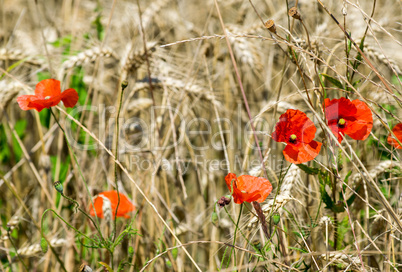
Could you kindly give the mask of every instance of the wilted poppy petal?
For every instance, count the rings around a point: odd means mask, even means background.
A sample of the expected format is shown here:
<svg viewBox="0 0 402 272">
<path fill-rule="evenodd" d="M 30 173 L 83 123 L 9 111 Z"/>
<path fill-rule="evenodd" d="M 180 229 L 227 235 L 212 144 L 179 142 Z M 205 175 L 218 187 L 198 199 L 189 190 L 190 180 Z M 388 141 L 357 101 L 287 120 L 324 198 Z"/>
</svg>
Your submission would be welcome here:
<svg viewBox="0 0 402 272">
<path fill-rule="evenodd" d="M 399 141 L 400 142 L 402 143 L 402 123 L 398 123 L 392 130 L 392 131 L 395 135 Z M 398 149 L 402 149 L 402 147 L 398 142 L 398 141 L 394 139 L 391 133 L 388 136 L 387 141 L 388 143 Z"/>
<path fill-rule="evenodd" d="M 352 138 L 356 140 L 365 140 L 369 135 L 372 129 L 373 124 L 373 120 L 372 113 L 370 109 L 365 102 L 358 100 L 353 100 L 352 102 L 356 107 L 357 110 L 355 116 L 354 114 L 355 121 L 349 122 L 345 128 L 344 132 Z"/>
<path fill-rule="evenodd" d="M 78 101 L 78 94 L 75 90 L 70 88 L 62 92 L 61 97 L 61 99 L 65 107 L 71 108 L 75 106 Z"/>
<path fill-rule="evenodd" d="M 298 164 L 310 161 L 314 159 L 319 153 L 322 145 L 323 144 L 314 140 L 307 144 L 302 144 L 298 146 L 291 145 L 287 145 L 283 152 L 284 155 L 286 160 L 292 163 L 297 164 Z"/>
<path fill-rule="evenodd" d="M 45 99 L 47 97 L 51 98 L 49 97 L 57 96 L 61 94 L 60 81 L 59 81 L 55 79 L 47 79 L 40 81 L 36 86 L 35 91 L 35 95 L 39 98 Z"/>
</svg>

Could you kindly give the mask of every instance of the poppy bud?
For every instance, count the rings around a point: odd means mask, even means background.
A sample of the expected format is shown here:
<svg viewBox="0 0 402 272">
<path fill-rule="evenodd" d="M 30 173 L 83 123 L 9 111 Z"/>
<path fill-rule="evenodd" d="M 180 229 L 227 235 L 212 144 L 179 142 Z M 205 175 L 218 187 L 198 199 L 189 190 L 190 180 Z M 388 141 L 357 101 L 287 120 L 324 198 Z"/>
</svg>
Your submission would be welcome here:
<svg viewBox="0 0 402 272">
<path fill-rule="evenodd" d="M 218 220 L 218 216 L 216 212 L 214 211 L 211 215 L 211 222 L 216 226 L 217 226 Z"/>
<path fill-rule="evenodd" d="M 227 205 L 231 202 L 231 196 L 229 195 L 225 196 L 223 196 L 219 199 L 217 203 L 221 208 Z"/>
<path fill-rule="evenodd" d="M 46 240 L 44 240 L 46 239 L 42 237 L 41 240 L 40 245 L 43 253 L 46 253 L 48 250 L 48 244 Z"/>
<path fill-rule="evenodd" d="M 169 259 L 165 258 L 166 264 L 166 265 L 169 269 L 173 269 L 171 268 L 173 267 L 171 261 Z"/>
<path fill-rule="evenodd" d="M 295 19 L 300 20 L 301 16 L 300 13 L 296 7 L 291 7 L 293 8 L 289 9 L 288 15 L 294 18 Z"/>
<path fill-rule="evenodd" d="M 262 247 L 261 244 L 262 243 L 258 240 L 254 240 L 252 243 L 253 248 L 257 251 L 260 251 Z"/>
<path fill-rule="evenodd" d="M 56 181 L 54 184 L 55 189 L 61 194 L 63 195 L 63 186 L 60 181 Z"/>
<path fill-rule="evenodd" d="M 271 32 L 276 34 L 276 27 L 274 21 L 270 19 L 271 20 L 266 21 L 264 24 L 267 29 Z"/>
<path fill-rule="evenodd" d="M 122 89 L 124 90 L 128 85 L 128 81 L 126 80 L 124 80 L 121 84 Z"/>
<path fill-rule="evenodd" d="M 277 212 L 275 212 L 272 217 L 273 221 L 274 224 L 277 225 L 278 225 L 278 224 L 280 220 L 280 214 Z"/>
<path fill-rule="evenodd" d="M 173 248 L 171 252 L 173 257 L 175 259 L 176 259 L 178 255 L 178 248 L 174 248 L 174 250 Z"/>
</svg>

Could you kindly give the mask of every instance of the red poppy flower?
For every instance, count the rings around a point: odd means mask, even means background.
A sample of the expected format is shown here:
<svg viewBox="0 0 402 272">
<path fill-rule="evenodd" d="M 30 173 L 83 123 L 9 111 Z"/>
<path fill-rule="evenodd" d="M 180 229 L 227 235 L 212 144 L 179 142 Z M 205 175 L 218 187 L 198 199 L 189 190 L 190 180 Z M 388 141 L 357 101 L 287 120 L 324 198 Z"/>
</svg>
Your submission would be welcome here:
<svg viewBox="0 0 402 272">
<path fill-rule="evenodd" d="M 287 145 L 283 152 L 286 160 L 292 163 L 297 164 L 303 163 L 314 159 L 319 154 L 322 144 L 322 143 L 313 140 L 316 132 L 316 128 L 313 123 L 306 115 L 306 114 L 298 110 L 290 109 L 281 115 L 279 121 L 276 125 L 275 130 L 272 134 L 273 141 L 281 142 L 285 142 Z"/>
<path fill-rule="evenodd" d="M 341 135 L 349 135 L 352 139 L 359 140 L 365 140 L 370 134 L 373 124 L 373 120 L 372 113 L 367 104 L 359 100 L 350 100 L 343 97 L 339 99 L 325 99 L 325 112 L 328 125 L 340 142 L 343 140 Z"/>
<path fill-rule="evenodd" d="M 241 204 L 245 201 L 250 203 L 256 201 L 260 203 L 264 201 L 272 191 L 272 185 L 268 180 L 264 178 L 251 176 L 247 175 L 243 175 L 238 177 L 233 173 L 229 173 L 225 178 L 225 181 L 229 190 L 232 192 L 233 198 L 235 203 Z"/>
<path fill-rule="evenodd" d="M 39 112 L 45 108 L 49 108 L 58 105 L 62 100 L 65 107 L 71 108 L 75 106 L 78 100 L 78 93 L 73 89 L 68 89 L 62 92 L 60 86 L 60 81 L 53 79 L 46 79 L 39 82 L 36 86 L 35 91 L 35 95 L 24 95 L 17 98 L 17 102 L 22 110 L 28 110 L 35 109 Z"/>
<path fill-rule="evenodd" d="M 394 127 L 392 131 L 400 142 L 402 142 L 402 123 L 399 123 Z M 402 149 L 402 146 L 393 138 L 391 132 L 388 136 L 387 141 L 388 143 L 398 149 Z"/>
<path fill-rule="evenodd" d="M 98 218 L 104 218 L 104 213 L 105 209 L 111 208 L 112 214 L 114 219 L 118 200 L 118 196 L 117 191 L 106 191 L 101 193 L 100 193 L 95 197 L 94 202 L 96 213 Z M 136 208 L 125 195 L 119 192 L 120 197 L 120 201 L 119 206 L 117 212 L 117 217 L 131 218 L 128 214 Z M 95 212 L 91 203 L 90 210 L 90 215 L 95 217 Z"/>
</svg>

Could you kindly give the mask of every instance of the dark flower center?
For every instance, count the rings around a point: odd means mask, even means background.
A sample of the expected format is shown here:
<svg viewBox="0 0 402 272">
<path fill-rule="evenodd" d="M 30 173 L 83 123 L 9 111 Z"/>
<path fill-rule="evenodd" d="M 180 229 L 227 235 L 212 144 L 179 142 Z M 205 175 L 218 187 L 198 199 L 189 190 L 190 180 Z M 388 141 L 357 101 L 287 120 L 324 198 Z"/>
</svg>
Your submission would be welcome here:
<svg viewBox="0 0 402 272">
<path fill-rule="evenodd" d="M 342 118 L 338 120 L 338 126 L 342 128 L 345 126 L 346 122 L 346 120 Z"/>
<path fill-rule="evenodd" d="M 295 143 L 297 138 L 298 137 L 294 134 L 293 133 L 290 137 L 289 141 L 292 143 Z"/>
</svg>

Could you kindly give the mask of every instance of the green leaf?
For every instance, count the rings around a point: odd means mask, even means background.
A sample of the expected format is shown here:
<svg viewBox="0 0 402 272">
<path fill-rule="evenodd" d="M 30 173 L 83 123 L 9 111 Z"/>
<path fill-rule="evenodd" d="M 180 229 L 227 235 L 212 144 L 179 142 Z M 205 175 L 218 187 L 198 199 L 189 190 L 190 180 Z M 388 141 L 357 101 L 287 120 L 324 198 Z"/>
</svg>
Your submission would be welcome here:
<svg viewBox="0 0 402 272">
<path fill-rule="evenodd" d="M 335 86 L 341 89 L 344 89 L 343 85 L 340 81 L 329 75 L 324 73 L 321 73 L 322 76 Z"/>
<path fill-rule="evenodd" d="M 312 175 L 316 175 L 320 173 L 320 169 L 319 168 L 309 167 L 307 165 L 301 164 L 296 164 L 297 166 L 307 174 Z"/>
<path fill-rule="evenodd" d="M 56 179 L 55 173 L 57 161 L 57 156 L 50 156 L 51 166 L 52 176 L 53 180 L 60 180 L 64 181 L 66 179 L 69 168 L 70 162 L 70 157 L 68 156 L 64 162 L 62 160 L 60 163 L 60 170 L 58 179 Z"/>
<path fill-rule="evenodd" d="M 348 38 L 347 45 L 347 49 L 348 55 L 350 53 L 352 45 L 352 43 Z M 350 37 L 351 36 L 351 32 L 349 32 Z"/>
<path fill-rule="evenodd" d="M 327 208 L 332 210 L 334 205 L 334 204 L 331 198 L 328 194 L 325 189 L 325 184 L 321 184 L 320 186 L 321 198 L 324 203 L 325 203 L 326 207 Z"/>
<path fill-rule="evenodd" d="M 350 175 L 351 177 L 352 171 L 351 169 L 347 174 L 344 179 L 343 188 L 344 192 L 345 191 L 349 180 Z"/>
<path fill-rule="evenodd" d="M 352 204 L 356 198 L 356 194 L 353 193 L 349 198 L 347 201 L 347 205 L 349 206 L 352 205 Z M 360 184 L 355 190 L 355 191 L 359 191 L 359 190 L 361 186 Z"/>
</svg>

